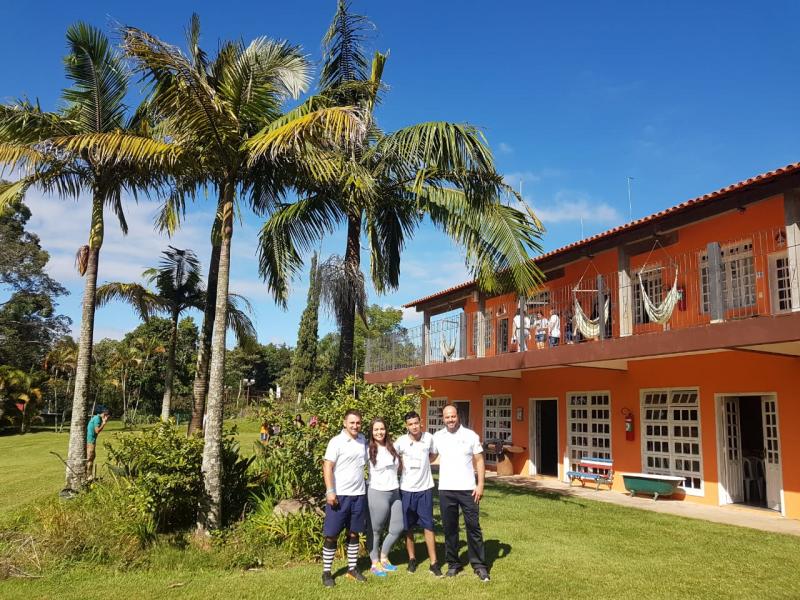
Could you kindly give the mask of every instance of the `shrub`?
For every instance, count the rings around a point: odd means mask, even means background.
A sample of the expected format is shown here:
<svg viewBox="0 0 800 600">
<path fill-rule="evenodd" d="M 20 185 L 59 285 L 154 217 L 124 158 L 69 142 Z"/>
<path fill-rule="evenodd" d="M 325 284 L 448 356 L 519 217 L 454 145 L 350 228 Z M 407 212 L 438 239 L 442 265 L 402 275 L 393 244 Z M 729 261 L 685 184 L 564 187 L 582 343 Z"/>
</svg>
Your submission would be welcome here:
<svg viewBox="0 0 800 600">
<path fill-rule="evenodd" d="M 262 472 L 269 494 L 277 500 L 289 498 L 310 499 L 323 497 L 324 485 L 322 474 L 322 463 L 325 450 L 330 439 L 340 432 L 343 414 L 349 409 L 356 409 L 362 412 L 365 430 L 371 418 L 379 416 L 385 418 L 394 436 L 404 433 L 403 414 L 419 407 L 419 395 L 405 393 L 403 386 L 390 385 L 382 387 L 367 384 L 359 379 L 348 378 L 330 395 L 312 395 L 305 402 L 306 417 L 316 416 L 318 421 L 316 426 L 299 427 L 293 424 L 294 408 L 284 406 L 271 406 L 264 410 L 263 418 L 280 427 L 280 433 L 271 437 L 269 443 L 264 446 L 258 458 L 257 467 Z"/>
<path fill-rule="evenodd" d="M 115 443 L 107 444 L 112 472 L 128 478 L 139 492 L 143 503 L 143 509 L 151 513 L 159 532 L 173 531 L 193 525 L 196 520 L 197 509 L 204 494 L 201 470 L 203 447 L 203 440 L 199 437 L 186 437 L 173 423 L 162 423 L 140 434 L 130 433 L 118 435 Z M 253 459 L 240 457 L 238 444 L 234 438 L 236 431 L 234 427 L 225 432 L 222 445 L 223 471 L 223 518 L 227 524 L 241 514 L 250 490 L 250 480 L 248 468 Z"/>
</svg>

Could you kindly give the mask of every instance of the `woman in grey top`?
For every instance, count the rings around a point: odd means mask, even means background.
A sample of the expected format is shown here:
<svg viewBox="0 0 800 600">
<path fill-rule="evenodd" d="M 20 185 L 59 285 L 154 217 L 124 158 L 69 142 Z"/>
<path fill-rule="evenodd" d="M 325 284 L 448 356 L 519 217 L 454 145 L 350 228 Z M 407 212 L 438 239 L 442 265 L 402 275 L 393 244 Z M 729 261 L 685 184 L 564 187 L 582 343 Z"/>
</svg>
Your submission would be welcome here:
<svg viewBox="0 0 800 600">
<path fill-rule="evenodd" d="M 368 502 L 371 526 L 370 555 L 372 563 L 371 572 L 376 576 L 385 577 L 388 572 L 397 571 L 396 567 L 389 562 L 388 553 L 403 531 L 402 505 L 399 490 L 398 474 L 401 468 L 401 460 L 393 445 L 386 423 L 382 418 L 376 418 L 370 423 L 368 452 L 369 476 Z M 380 537 L 388 521 L 388 532 L 381 545 Z"/>
</svg>

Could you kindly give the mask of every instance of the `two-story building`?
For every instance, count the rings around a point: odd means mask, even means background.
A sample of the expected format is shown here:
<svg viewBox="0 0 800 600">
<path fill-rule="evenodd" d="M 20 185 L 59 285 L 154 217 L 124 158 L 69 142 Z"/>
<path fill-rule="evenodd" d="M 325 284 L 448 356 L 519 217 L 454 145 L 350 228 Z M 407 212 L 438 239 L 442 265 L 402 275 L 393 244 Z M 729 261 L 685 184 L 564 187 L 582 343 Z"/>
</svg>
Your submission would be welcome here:
<svg viewBox="0 0 800 600">
<path fill-rule="evenodd" d="M 429 432 L 441 428 L 441 407 L 454 402 L 463 420 L 486 440 L 506 440 L 525 449 L 513 459 L 515 473 L 564 478 L 583 456 L 613 457 L 615 470 L 681 476 L 684 499 L 718 505 L 741 502 L 772 509 L 800 519 L 800 436 L 793 431 L 800 423 L 800 162 L 741 182 L 535 258 L 547 282 L 525 295 L 486 296 L 470 281 L 406 304 L 423 314 L 423 325 L 369 343 L 366 379 L 374 383 L 398 382 L 412 375 L 431 395 L 421 408 Z M 558 346 L 537 348 L 537 312 L 546 319 L 557 313 Z M 489 466 L 498 457 L 487 451 Z M 619 476 L 613 487 L 623 489 Z"/>
</svg>

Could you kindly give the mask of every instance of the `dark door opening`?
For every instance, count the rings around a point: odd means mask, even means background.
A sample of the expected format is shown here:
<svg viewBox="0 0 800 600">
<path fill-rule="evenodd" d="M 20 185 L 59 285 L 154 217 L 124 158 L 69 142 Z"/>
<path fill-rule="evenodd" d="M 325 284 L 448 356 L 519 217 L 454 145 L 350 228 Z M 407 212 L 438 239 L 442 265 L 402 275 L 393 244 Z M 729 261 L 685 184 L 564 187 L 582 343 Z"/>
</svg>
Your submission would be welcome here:
<svg viewBox="0 0 800 600">
<path fill-rule="evenodd" d="M 558 447 L 557 424 L 557 400 L 537 400 L 536 405 L 536 433 L 538 462 L 537 467 L 537 474 L 553 476 L 558 476 Z"/>
<path fill-rule="evenodd" d="M 742 472 L 744 495 L 744 502 L 749 505 L 767 507 L 764 455 L 764 438 L 762 408 L 762 398 L 758 396 L 744 396 L 739 398 L 741 438 L 741 447 L 743 466 Z"/>
<path fill-rule="evenodd" d="M 469 429 L 470 426 L 469 419 L 469 415 L 470 401 L 454 401 L 453 403 L 456 408 L 460 423 Z"/>
</svg>

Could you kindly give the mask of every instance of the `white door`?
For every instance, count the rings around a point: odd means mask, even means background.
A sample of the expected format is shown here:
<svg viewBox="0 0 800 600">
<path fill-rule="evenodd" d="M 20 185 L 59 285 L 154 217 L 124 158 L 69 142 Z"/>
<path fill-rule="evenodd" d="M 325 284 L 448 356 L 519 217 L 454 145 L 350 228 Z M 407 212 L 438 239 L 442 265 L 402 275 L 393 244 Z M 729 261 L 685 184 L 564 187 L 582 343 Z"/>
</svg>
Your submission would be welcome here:
<svg viewBox="0 0 800 600">
<path fill-rule="evenodd" d="M 732 503 L 744 501 L 743 476 L 743 467 L 741 451 L 741 432 L 739 402 L 739 397 L 723 397 L 722 402 L 722 410 L 723 432 L 722 441 L 723 445 L 722 453 L 724 480 L 724 488 L 728 498 L 723 498 L 723 503 Z"/>
<path fill-rule="evenodd" d="M 538 402 L 533 399 L 529 399 L 529 460 L 530 464 L 529 471 L 529 476 L 534 476 L 538 475 L 538 462 L 539 460 L 537 450 L 537 416 Z"/>
<path fill-rule="evenodd" d="M 762 399 L 762 414 L 764 445 L 764 462 L 766 485 L 766 493 L 767 507 L 774 510 L 781 510 L 781 471 L 777 416 L 777 403 L 775 397 L 765 395 Z"/>
</svg>

